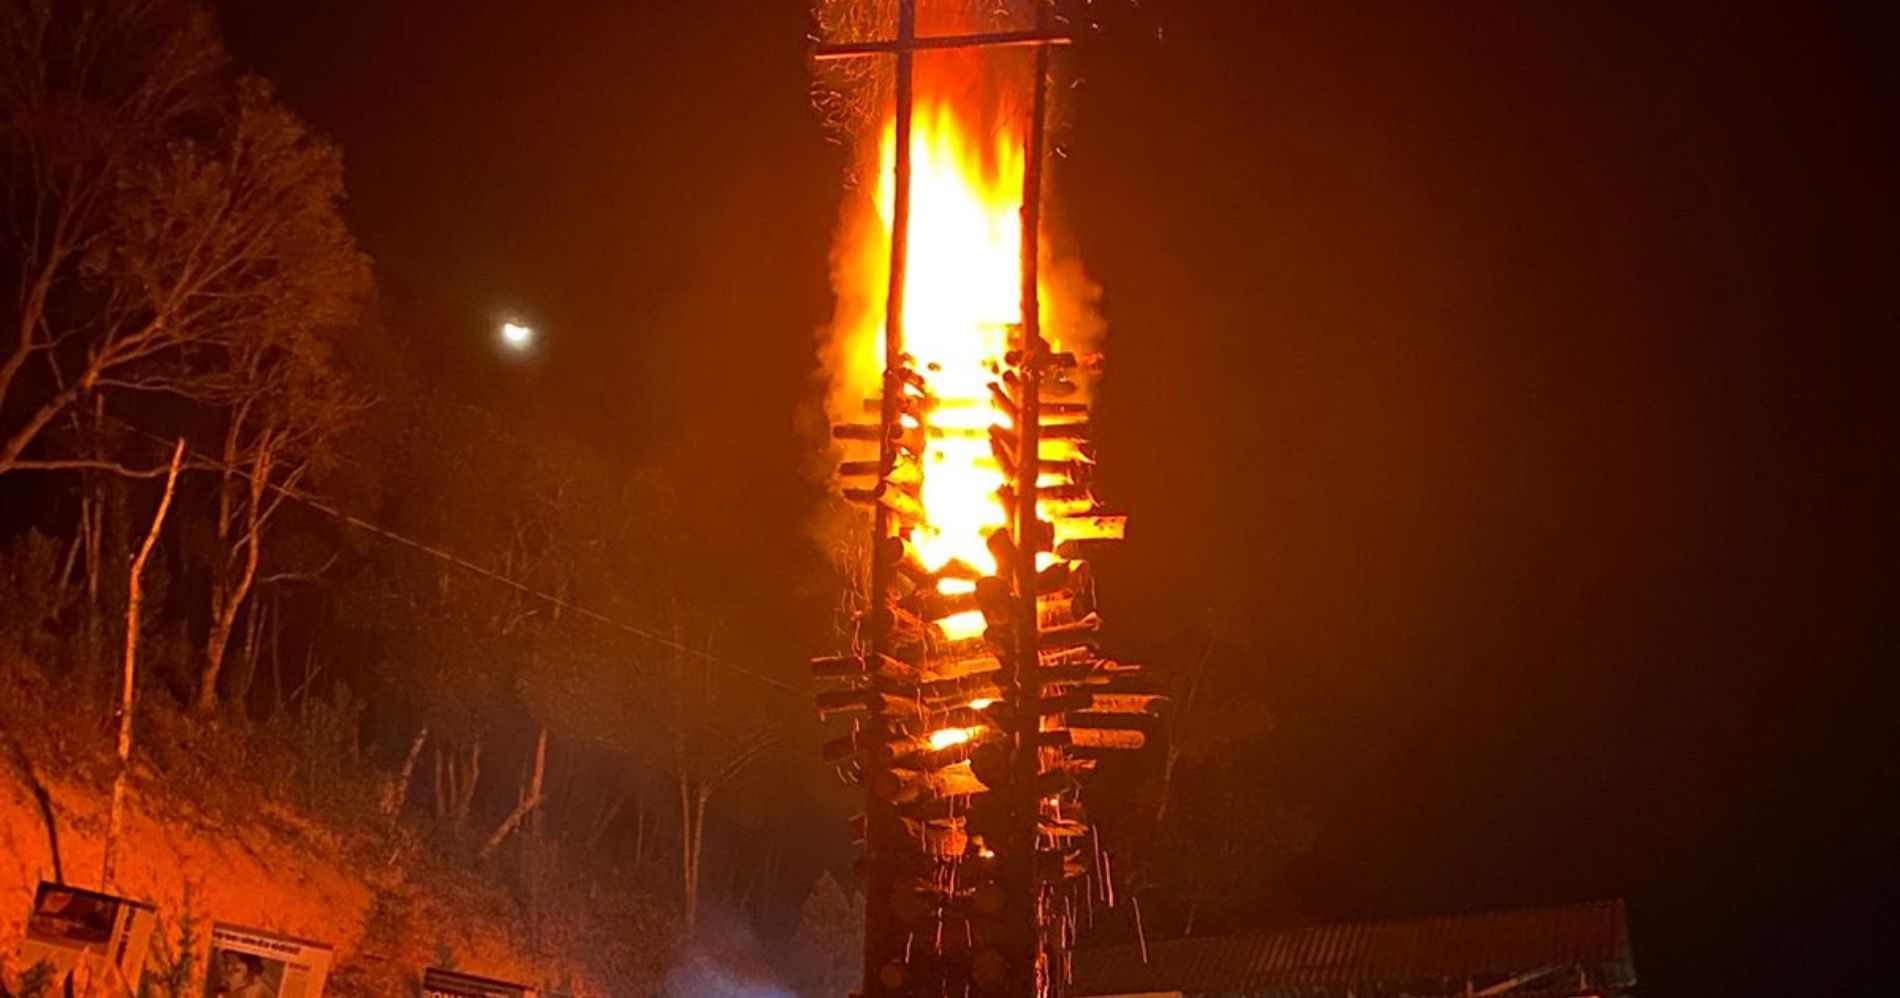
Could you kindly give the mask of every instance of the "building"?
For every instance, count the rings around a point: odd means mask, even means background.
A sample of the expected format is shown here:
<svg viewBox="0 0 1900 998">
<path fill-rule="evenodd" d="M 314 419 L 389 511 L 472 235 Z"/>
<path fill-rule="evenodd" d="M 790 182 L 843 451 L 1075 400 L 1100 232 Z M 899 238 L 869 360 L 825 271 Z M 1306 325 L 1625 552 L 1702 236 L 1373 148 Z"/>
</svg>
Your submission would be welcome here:
<svg viewBox="0 0 1900 998">
<path fill-rule="evenodd" d="M 1150 942 L 1145 949 L 1128 945 L 1078 953 L 1072 995 L 1099 998 L 1488 998 L 1576 998 L 1623 995 L 1636 983 L 1624 904 L 1614 901 L 1473 915 L 1317 926 L 1286 931 Z"/>
</svg>

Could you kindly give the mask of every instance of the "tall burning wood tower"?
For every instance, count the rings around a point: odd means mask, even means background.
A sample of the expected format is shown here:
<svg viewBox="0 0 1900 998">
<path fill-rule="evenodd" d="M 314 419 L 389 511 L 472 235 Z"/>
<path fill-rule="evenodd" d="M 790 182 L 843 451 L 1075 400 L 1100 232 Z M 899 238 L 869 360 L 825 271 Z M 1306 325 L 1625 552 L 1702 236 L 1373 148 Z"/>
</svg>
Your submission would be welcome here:
<svg viewBox="0 0 1900 998">
<path fill-rule="evenodd" d="M 1107 863 L 1079 798 L 1081 781 L 1105 752 L 1142 747 L 1156 698 L 1139 687 L 1135 669 L 1100 656 L 1094 581 L 1081 553 L 1090 542 L 1121 538 L 1124 519 L 1102 511 L 1093 495 L 1087 395 L 1097 361 L 1085 349 L 1094 324 L 1079 271 L 1050 251 L 1043 210 L 1052 49 L 1071 40 L 1065 20 L 1043 0 L 819 0 L 819 103 L 854 149 L 861 183 L 847 202 L 833 266 L 839 310 L 825 350 L 840 494 L 864 510 L 850 652 L 813 661 L 814 673 L 841 686 L 818 695 L 821 715 L 848 719 L 851 730 L 825 744 L 825 756 L 865 790 L 866 809 L 854 828 L 866 846 L 861 872 L 867 898 L 863 997 L 984 995 L 1043 998 L 1064 994 L 1077 920 L 1114 897 Z"/>
</svg>

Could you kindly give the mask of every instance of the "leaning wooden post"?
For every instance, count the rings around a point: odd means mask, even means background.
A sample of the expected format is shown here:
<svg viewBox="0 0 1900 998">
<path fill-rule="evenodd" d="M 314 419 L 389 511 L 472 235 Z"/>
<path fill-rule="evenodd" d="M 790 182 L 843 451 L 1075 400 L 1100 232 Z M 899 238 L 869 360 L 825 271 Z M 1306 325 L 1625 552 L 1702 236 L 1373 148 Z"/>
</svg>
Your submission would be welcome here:
<svg viewBox="0 0 1900 998">
<path fill-rule="evenodd" d="M 136 663 L 142 599 L 142 572 L 159 536 L 172 499 L 185 450 L 182 437 L 175 446 L 161 499 L 146 536 L 130 567 L 121 696 L 116 750 L 117 767 L 111 790 L 101 881 L 102 889 L 111 890 L 115 876 L 116 848 L 123 825 L 124 805 L 133 739 L 133 715 L 136 686 Z"/>
</svg>

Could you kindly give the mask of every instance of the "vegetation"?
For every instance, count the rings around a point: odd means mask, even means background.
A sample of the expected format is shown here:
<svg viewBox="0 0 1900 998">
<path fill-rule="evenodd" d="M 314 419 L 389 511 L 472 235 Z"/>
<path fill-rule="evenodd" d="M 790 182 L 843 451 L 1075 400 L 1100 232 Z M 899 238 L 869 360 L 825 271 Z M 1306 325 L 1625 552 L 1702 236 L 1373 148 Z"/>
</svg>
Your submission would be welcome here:
<svg viewBox="0 0 1900 998">
<path fill-rule="evenodd" d="M 709 890 L 742 904 L 778 871 L 738 850 L 710 857 L 707 829 L 727 800 L 750 822 L 736 785 L 764 776 L 786 718 L 804 705 L 723 658 L 734 612 L 689 560 L 677 499 L 657 474 L 629 474 L 564 441 L 523 441 L 488 415 L 434 391 L 380 359 L 369 265 L 344 224 L 342 155 L 276 100 L 268 83 L 234 71 L 206 9 L 194 0 L 0 0 L 0 536 L 0 669 L 11 747 L 67 776 L 177 796 L 233 821 L 259 821 L 267 802 L 316 816 L 390 861 L 459 866 L 510 889 L 529 946 L 550 953 L 582 949 L 620 974 L 651 976 L 677 925 L 692 926 Z M 115 760 L 109 731 L 124 721 L 125 751 Z M 110 870 L 65 870 L 90 887 Z M 174 488 L 165 472 L 176 446 L 184 452 Z M 187 945 L 166 974 L 189 977 Z"/>
<path fill-rule="evenodd" d="M 0 697 L 13 706 L 1 748 L 80 783 L 179 798 L 215 822 L 274 821 L 291 811 L 325 823 L 370 867 L 411 864 L 477 876 L 508 890 L 525 945 L 542 954 L 586 953 L 592 969 L 638 993 L 663 977 L 674 938 L 702 931 L 711 906 L 798 928 L 788 948 L 806 994 L 840 994 L 855 974 L 862 899 L 828 874 L 793 909 L 810 873 L 786 874 L 787 845 L 770 815 L 804 805 L 791 772 L 817 771 L 794 723 L 810 709 L 795 685 L 748 664 L 769 640 L 748 632 L 721 565 L 693 556 L 708 521 L 664 474 L 616 467 L 568 440 L 524 436 L 388 361 L 368 262 L 345 226 L 342 154 L 277 100 L 267 82 L 235 72 L 199 0 L 0 0 Z M 1136 890 L 1184 885 L 1200 901 L 1154 905 L 1172 931 L 1246 924 L 1312 835 L 1297 818 L 1222 796 L 1233 777 L 1192 751 L 1170 755 L 1160 798 L 1122 807 Z M 150 993 L 176 993 L 191 973 L 191 923 L 186 923 Z M 65 878 L 91 887 L 110 872 L 65 869 Z"/>
</svg>

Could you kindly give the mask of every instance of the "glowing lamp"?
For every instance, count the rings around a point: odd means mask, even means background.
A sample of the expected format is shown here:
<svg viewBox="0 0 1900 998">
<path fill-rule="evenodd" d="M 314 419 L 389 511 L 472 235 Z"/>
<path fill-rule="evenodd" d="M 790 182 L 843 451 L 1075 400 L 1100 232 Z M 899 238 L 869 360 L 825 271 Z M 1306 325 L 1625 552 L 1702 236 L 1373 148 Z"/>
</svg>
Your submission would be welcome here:
<svg viewBox="0 0 1900 998">
<path fill-rule="evenodd" d="M 510 320 L 503 322 L 500 328 L 500 335 L 503 343 L 510 348 L 517 351 L 524 351 L 531 346 L 535 335 L 534 329 L 526 324 Z"/>
</svg>

